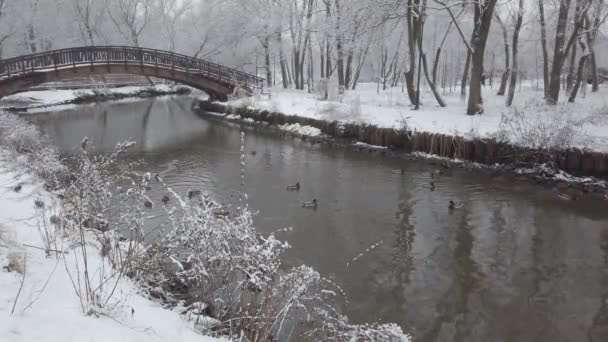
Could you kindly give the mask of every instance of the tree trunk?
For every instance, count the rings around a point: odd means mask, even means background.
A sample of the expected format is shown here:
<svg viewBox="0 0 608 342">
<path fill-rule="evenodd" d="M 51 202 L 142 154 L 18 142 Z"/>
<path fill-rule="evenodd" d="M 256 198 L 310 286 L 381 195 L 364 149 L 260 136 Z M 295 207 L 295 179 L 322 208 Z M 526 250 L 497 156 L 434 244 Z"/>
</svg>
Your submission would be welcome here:
<svg viewBox="0 0 608 342">
<path fill-rule="evenodd" d="M 463 100 L 466 96 L 466 88 L 468 81 L 470 66 L 471 62 L 472 54 L 470 50 L 467 50 L 467 55 L 461 81 L 461 97 Z"/>
<path fill-rule="evenodd" d="M 479 113 L 483 113 L 483 102 L 481 94 L 481 83 L 484 70 L 484 56 L 487 40 L 490 30 L 494 10 L 497 0 L 487 0 L 483 5 L 478 2 L 474 4 L 475 8 L 475 27 L 473 33 L 472 45 L 473 51 L 471 60 L 472 64 L 470 85 L 469 90 L 469 97 L 467 109 L 467 114 L 472 115 Z"/>
<path fill-rule="evenodd" d="M 572 104 L 575 100 L 578 92 L 583 81 L 583 76 L 586 63 L 590 55 L 587 51 L 587 45 L 590 45 L 590 40 L 588 39 L 592 37 L 588 34 L 579 37 L 579 44 L 581 47 L 581 51 L 582 55 L 579 61 L 576 77 L 576 81 L 573 87 L 568 100 Z M 590 32 L 590 23 L 587 15 L 585 15 L 584 20 L 586 24 L 585 31 Z M 588 38 L 587 44 L 586 45 L 584 41 L 584 37 Z"/>
<path fill-rule="evenodd" d="M 455 21 L 449 21 L 448 25 L 441 41 L 439 45 L 436 50 L 436 53 L 434 58 L 432 74 L 432 79 L 433 83 L 436 83 L 437 75 L 437 69 L 439 64 L 441 52 L 442 52 L 442 48 L 448 36 L 451 31 L 451 27 L 454 22 Z M 464 12 L 464 8 L 459 11 L 454 18 L 454 20 L 459 17 Z"/>
<path fill-rule="evenodd" d="M 547 104 L 557 104 L 560 92 L 560 87 L 561 69 L 563 64 L 564 54 L 563 47 L 564 49 L 565 33 L 568 22 L 568 13 L 570 6 L 571 0 L 561 0 L 560 3 L 558 15 L 558 20 L 556 30 L 552 68 L 551 69 L 549 89 L 547 99 Z"/>
<path fill-rule="evenodd" d="M 325 78 L 325 63 L 324 48 L 324 44 L 321 44 L 320 49 L 320 76 L 322 79 Z"/>
<path fill-rule="evenodd" d="M 587 59 L 589 58 L 589 54 L 582 55 L 579 61 L 578 68 L 576 76 L 576 81 L 573 86 L 570 96 L 568 100 L 571 104 L 572 103 L 574 102 L 583 80 L 583 73 Z"/>
<path fill-rule="evenodd" d="M 518 42 L 519 36 L 523 21 L 524 4 L 524 0 L 519 0 L 519 7 L 516 24 L 514 29 L 512 46 L 513 60 L 513 68 L 512 70 L 509 91 L 506 102 L 506 106 L 511 106 L 513 101 L 515 90 L 518 74 Z"/>
<path fill-rule="evenodd" d="M 545 97 L 547 97 L 549 86 L 549 61 L 547 45 L 546 25 L 544 9 L 544 4 L 542 3 L 546 0 L 538 0 L 539 13 L 540 21 L 541 41 L 541 45 L 543 57 L 543 82 Z"/>
<path fill-rule="evenodd" d="M 510 51 L 508 38 L 508 34 L 506 26 L 499 16 L 495 15 L 497 20 L 502 29 L 504 45 L 505 55 L 505 69 L 503 73 L 501 79 L 501 83 L 497 95 L 501 96 L 505 94 L 509 76 L 511 72 L 510 68 Z M 542 1 L 544 0 L 539 0 Z"/>
<path fill-rule="evenodd" d="M 416 104 L 416 89 L 415 82 L 416 60 L 416 45 L 418 34 L 418 24 L 417 15 L 415 16 L 413 10 L 414 6 L 418 7 L 419 0 L 408 0 L 407 14 L 408 38 L 409 66 L 409 70 L 404 75 L 408 97 L 411 104 Z"/>
<path fill-rule="evenodd" d="M 592 92 L 597 92 L 599 89 L 599 83 L 597 69 L 596 56 L 594 46 L 599 28 L 600 22 L 601 10 L 596 11 L 594 20 L 592 24 L 593 25 L 592 30 L 587 32 L 587 38 L 589 46 L 589 61 L 591 74 L 592 88 Z M 603 0 L 600 0 L 599 5 L 603 7 Z M 589 22 L 589 17 L 585 19 Z"/>
<path fill-rule="evenodd" d="M 566 89 L 567 91 L 571 91 L 573 84 L 575 76 L 576 68 L 577 46 L 576 47 L 576 43 L 571 50 L 570 61 L 568 68 L 568 72 L 566 78 Z"/>
<path fill-rule="evenodd" d="M 345 85 L 344 55 L 342 42 L 341 23 L 340 24 L 341 18 L 340 0 L 335 0 L 336 12 L 336 41 L 337 59 L 336 63 L 337 63 L 338 78 L 339 86 L 343 88 Z"/>
<path fill-rule="evenodd" d="M 440 107 L 445 107 L 447 106 L 445 102 L 438 91 L 435 84 L 429 76 L 429 72 L 428 71 L 426 54 L 422 54 L 422 59 L 423 67 L 426 79 L 428 84 Z"/>
<path fill-rule="evenodd" d="M 269 47 L 270 41 L 269 35 L 266 35 L 265 39 L 264 40 L 265 63 L 266 73 L 267 85 L 269 88 L 273 86 L 272 79 L 272 72 L 270 62 L 270 51 Z"/>
<path fill-rule="evenodd" d="M 282 40 L 282 34 L 280 28 L 277 34 L 277 39 L 279 54 L 279 58 L 281 73 L 281 75 L 283 86 L 286 90 L 289 86 L 289 79 L 287 69 L 286 61 L 283 53 Z"/>
</svg>

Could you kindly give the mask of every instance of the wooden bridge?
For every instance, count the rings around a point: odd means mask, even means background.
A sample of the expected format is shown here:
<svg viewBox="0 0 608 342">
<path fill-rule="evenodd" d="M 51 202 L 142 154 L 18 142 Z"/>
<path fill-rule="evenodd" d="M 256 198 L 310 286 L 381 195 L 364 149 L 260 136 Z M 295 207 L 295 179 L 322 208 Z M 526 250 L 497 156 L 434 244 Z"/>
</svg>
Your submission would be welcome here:
<svg viewBox="0 0 608 342">
<path fill-rule="evenodd" d="M 0 98 L 12 94 L 19 92 L 40 84 L 59 81 L 65 79 L 94 75 L 115 74 L 132 74 L 167 79 L 188 85 L 206 92 L 213 99 L 224 101 L 237 87 L 250 93 L 263 86 L 263 79 L 256 76 L 204 60 L 166 51 L 134 47 L 120 46 L 90 46 L 57 50 L 21 56 L 0 61 Z"/>
</svg>

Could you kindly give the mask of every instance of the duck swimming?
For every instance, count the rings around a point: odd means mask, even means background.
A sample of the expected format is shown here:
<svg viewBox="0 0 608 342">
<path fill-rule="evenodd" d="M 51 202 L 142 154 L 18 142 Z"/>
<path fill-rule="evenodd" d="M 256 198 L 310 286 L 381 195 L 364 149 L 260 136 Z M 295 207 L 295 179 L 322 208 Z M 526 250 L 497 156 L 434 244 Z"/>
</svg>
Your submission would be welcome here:
<svg viewBox="0 0 608 342">
<path fill-rule="evenodd" d="M 167 204 L 169 202 L 170 198 L 168 195 L 164 195 L 161 199 L 161 201 L 165 204 Z"/>
<path fill-rule="evenodd" d="M 285 188 L 289 191 L 299 191 L 300 189 L 300 184 L 298 181 L 297 183 L 293 185 L 289 185 Z"/>
<path fill-rule="evenodd" d="M 318 205 L 317 200 L 316 198 L 309 202 L 304 202 L 302 205 L 303 208 L 312 208 L 316 209 Z"/>
<path fill-rule="evenodd" d="M 188 197 L 190 200 L 194 197 L 199 196 L 201 195 L 201 191 L 199 190 L 189 190 L 188 193 Z"/>
<path fill-rule="evenodd" d="M 449 201 L 449 207 L 448 205 L 449 210 L 451 210 L 458 209 L 463 207 L 463 204 L 461 203 L 456 203 L 452 200 Z"/>
</svg>

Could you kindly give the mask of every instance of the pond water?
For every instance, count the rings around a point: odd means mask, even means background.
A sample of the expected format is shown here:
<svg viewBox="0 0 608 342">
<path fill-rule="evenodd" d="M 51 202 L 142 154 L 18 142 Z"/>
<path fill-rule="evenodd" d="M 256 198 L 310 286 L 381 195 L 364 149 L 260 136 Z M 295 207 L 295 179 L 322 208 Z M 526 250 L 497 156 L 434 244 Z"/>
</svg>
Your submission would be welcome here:
<svg viewBox="0 0 608 342">
<path fill-rule="evenodd" d="M 286 263 L 310 265 L 342 286 L 348 295 L 347 313 L 353 322 L 396 322 L 413 335 L 415 341 L 608 341 L 608 203 L 588 199 L 572 202 L 560 200 L 554 193 L 510 176 L 475 171 L 449 170 L 434 180 L 435 188 L 431 189 L 429 172 L 437 168 L 426 161 L 414 161 L 320 146 L 263 132 L 246 131 L 246 175 L 243 189 L 240 176 L 240 127 L 200 118 L 190 110 L 192 98 L 178 97 L 80 106 L 36 115 L 31 117 L 63 152 L 75 151 L 85 135 L 97 151 L 110 151 L 118 141 L 132 140 L 137 142 L 129 157 L 144 159 L 146 170 L 160 174 L 171 187 L 184 193 L 189 189 L 202 189 L 229 203 L 242 189 L 248 194 L 248 206 L 258 212 L 255 220 L 258 230 L 269 233 L 284 227 L 294 228 L 277 236 L 293 245 L 286 256 Z M 318 198 L 318 210 L 303 209 L 300 203 Z M 301 184 L 300 192 L 286 192 L 285 186 L 297 182 Z M 461 208 L 448 211 L 449 199 L 461 203 Z M 152 188 L 152 197 L 160 198 L 165 192 Z M 372 244 L 379 246 L 365 253 Z"/>
</svg>

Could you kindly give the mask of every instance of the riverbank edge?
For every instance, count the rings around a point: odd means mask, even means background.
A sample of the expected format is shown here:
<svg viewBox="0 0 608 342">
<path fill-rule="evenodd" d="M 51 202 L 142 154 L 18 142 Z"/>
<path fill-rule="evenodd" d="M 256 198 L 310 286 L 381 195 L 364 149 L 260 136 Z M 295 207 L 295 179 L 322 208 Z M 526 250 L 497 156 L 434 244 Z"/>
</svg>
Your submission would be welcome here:
<svg viewBox="0 0 608 342">
<path fill-rule="evenodd" d="M 608 154 L 583 150 L 575 148 L 556 151 L 543 151 L 517 146 L 487 138 L 466 139 L 458 136 L 393 128 L 384 128 L 368 124 L 322 120 L 244 107 L 237 107 L 205 100 L 198 100 L 193 102 L 192 110 L 197 114 L 208 118 L 277 130 L 286 135 L 296 136 L 311 142 L 344 147 L 351 146 L 357 150 L 376 151 L 382 154 L 405 156 L 416 159 L 428 159 L 444 168 L 469 168 L 499 170 L 525 177 L 534 183 L 557 187 L 561 189 L 568 188 L 585 193 L 593 193 L 603 198 L 608 195 Z M 322 134 L 317 136 L 309 136 L 295 132 L 281 130 L 281 126 L 295 124 L 312 127 L 320 130 Z"/>
<path fill-rule="evenodd" d="M 57 170 L 51 167 L 47 170 L 43 170 L 43 163 L 53 163 L 69 169 L 55 152 L 54 146 L 46 145 L 42 148 L 19 146 L 14 146 L 0 142 L 0 177 L 11 178 L 9 182 L 2 182 L 6 186 L 3 198 L 4 206 L 8 201 L 13 206 L 10 216 L 19 212 L 35 212 L 18 221 L 31 231 L 12 232 L 13 224 L 5 225 L 4 220 L 0 221 L 0 233 L 7 235 L 0 236 L 1 247 L 7 247 L 17 246 L 24 250 L 29 247 L 28 251 L 20 251 L 30 264 L 40 257 L 32 257 L 30 253 L 45 253 L 45 249 L 35 246 L 41 243 L 29 245 L 21 240 L 24 236 L 43 234 L 38 225 L 42 224 L 47 229 L 54 227 L 53 216 L 44 215 L 40 218 L 38 210 L 48 210 L 52 213 L 59 205 L 57 204 L 66 200 L 64 190 L 58 187 L 58 183 L 48 181 Z M 98 324 L 110 324 L 109 329 L 117 329 L 112 323 L 117 323 L 118 328 L 126 327 L 132 331 L 134 335 L 140 334 L 148 339 L 161 336 L 157 333 L 149 335 L 152 326 L 161 329 L 162 333 L 171 332 L 177 340 L 184 337 L 184 341 L 217 342 L 228 341 L 221 337 L 212 337 L 197 329 L 197 324 L 201 326 L 208 324 L 212 326 L 216 320 L 211 317 L 200 315 L 204 321 L 194 323 L 184 319 L 184 311 L 192 310 L 193 306 L 185 307 L 168 306 L 156 297 L 139 281 L 126 274 L 118 277 L 114 286 L 118 288 L 131 290 L 129 303 L 133 319 L 136 307 L 142 318 L 129 321 L 127 315 L 119 309 L 115 312 L 105 313 L 102 308 L 98 314 L 86 314 L 79 311 L 77 318 L 90 318 L 100 322 L 102 317 L 107 317 L 111 319 Z M 87 261 L 79 260 L 82 266 L 87 262 L 92 265 L 102 263 L 105 255 L 94 235 L 102 231 L 92 227 L 83 238 L 87 246 L 91 249 L 86 257 Z M 56 270 L 42 267 L 44 272 L 50 274 L 45 280 L 45 284 L 34 301 L 38 300 L 42 296 L 47 285 L 52 282 Z M 52 309 L 64 316 L 61 321 L 66 322 L 74 317 L 74 313 L 65 311 L 66 309 L 58 305 Z M 45 137 L 29 122 L 23 121 L 25 126 L 20 128 L 32 128 L 33 137 L 44 141 Z M 36 316 L 27 317 L 11 314 L 11 323 L 20 319 L 36 319 Z M 31 272 L 40 271 L 40 267 L 33 267 L 28 267 L 28 280 L 33 277 Z M 0 109 L 0 120 L 4 114 L 23 120 L 18 116 Z M 68 302 L 72 299 L 72 295 L 79 298 L 80 294 L 70 292 L 69 297 L 61 297 Z M 134 328 L 134 320 L 139 324 L 146 324 L 139 330 Z M 3 270 L 7 275 L 11 272 L 3 262 Z M 15 200 L 6 194 L 16 194 L 21 196 Z M 69 254 L 71 251 L 61 249 L 55 252 Z M 116 243 L 120 243 L 123 235 L 118 233 Z M 66 236 L 58 238 L 63 242 L 70 242 Z M 154 323 L 157 319 L 165 320 L 162 324 Z M 49 250 L 43 260 L 49 260 Z M 142 247 L 141 252 L 145 253 L 148 247 Z M 75 258 L 82 256 L 78 253 L 74 252 Z M 1 287 L 7 286 L 5 282 L 0 282 Z M 43 176 L 38 172 L 46 173 L 48 177 Z M 109 316 L 115 313 L 117 317 Z M 165 336 L 168 340 L 174 338 Z M 32 199 L 26 202 L 26 198 Z M 54 294 L 44 294 L 50 296 Z"/>
<path fill-rule="evenodd" d="M 149 86 L 151 87 L 142 87 L 142 89 L 131 93 L 125 93 L 114 91 L 114 89 L 121 89 L 119 88 L 112 88 L 107 92 L 100 91 L 90 88 L 82 88 L 77 90 L 84 91 L 93 90 L 93 93 L 83 93 L 70 100 L 46 104 L 27 106 L 12 106 L 1 109 L 7 112 L 16 114 L 28 112 L 28 110 L 50 108 L 65 105 L 79 105 L 97 103 L 120 100 L 128 98 L 142 98 L 140 99 L 155 97 L 177 95 L 189 95 L 193 92 L 191 88 L 184 86 L 179 86 L 175 87 L 170 90 L 161 90 L 157 87 Z"/>
</svg>

